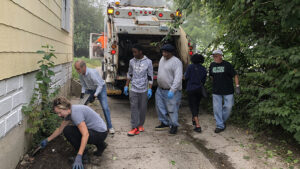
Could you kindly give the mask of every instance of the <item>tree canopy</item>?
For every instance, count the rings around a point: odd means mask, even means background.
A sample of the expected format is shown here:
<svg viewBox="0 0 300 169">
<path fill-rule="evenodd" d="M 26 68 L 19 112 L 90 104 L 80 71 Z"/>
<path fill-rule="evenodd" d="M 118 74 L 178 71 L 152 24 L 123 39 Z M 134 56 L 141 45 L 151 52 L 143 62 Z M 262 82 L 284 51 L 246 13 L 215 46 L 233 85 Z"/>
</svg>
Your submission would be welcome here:
<svg viewBox="0 0 300 169">
<path fill-rule="evenodd" d="M 90 33 L 99 33 L 103 32 L 104 18 L 102 9 L 102 5 L 101 1 L 93 0 L 75 0 L 74 11 L 75 24 L 74 25 L 74 50 L 75 56 L 79 57 L 84 56 L 88 56 L 89 48 L 88 50 L 89 42 L 89 37 Z"/>
<path fill-rule="evenodd" d="M 300 57 L 300 38 L 299 34 L 300 26 L 300 0 L 294 0 L 201 0 L 175 0 L 179 9 L 183 10 L 185 14 L 194 17 L 187 17 L 185 30 L 198 40 L 195 41 L 205 48 L 210 47 L 215 48 L 221 45 L 224 47 L 225 55 L 225 59 L 230 59 L 241 77 L 242 95 L 236 98 L 235 115 L 238 116 L 253 129 L 262 129 L 271 126 L 279 126 L 288 132 L 292 133 L 297 141 L 300 143 Z M 205 20 L 211 22 L 212 30 L 204 30 L 200 28 L 203 26 L 207 28 Z M 212 51 L 203 51 L 208 55 Z"/>
</svg>

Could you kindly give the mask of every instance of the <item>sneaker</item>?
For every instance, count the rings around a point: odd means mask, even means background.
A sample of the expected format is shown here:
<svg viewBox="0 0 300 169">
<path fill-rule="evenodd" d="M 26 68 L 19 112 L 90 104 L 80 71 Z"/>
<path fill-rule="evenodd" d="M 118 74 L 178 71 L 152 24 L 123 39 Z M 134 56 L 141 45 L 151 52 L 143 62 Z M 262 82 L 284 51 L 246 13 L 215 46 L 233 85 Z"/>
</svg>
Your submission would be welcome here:
<svg viewBox="0 0 300 169">
<path fill-rule="evenodd" d="M 169 132 L 171 134 L 176 134 L 177 132 L 177 126 L 172 126 Z"/>
<path fill-rule="evenodd" d="M 115 132 L 114 128 L 110 128 L 109 131 L 110 134 L 114 134 Z"/>
<path fill-rule="evenodd" d="M 201 127 L 195 127 L 194 130 L 196 132 L 201 133 L 202 130 Z"/>
<path fill-rule="evenodd" d="M 217 133 L 223 132 L 225 129 L 224 127 L 224 129 L 216 128 L 214 132 Z"/>
<path fill-rule="evenodd" d="M 144 130 L 145 130 L 143 126 L 139 126 L 138 128 L 139 132 L 144 132 Z"/>
<path fill-rule="evenodd" d="M 128 136 L 132 136 L 137 135 L 140 133 L 138 129 L 136 128 L 132 129 L 132 130 L 128 132 Z"/>
<path fill-rule="evenodd" d="M 161 123 L 160 125 L 155 127 L 155 130 L 159 131 L 168 129 L 169 127 L 170 126 L 163 124 L 165 123 Z"/>
<path fill-rule="evenodd" d="M 104 142 L 102 147 L 100 149 L 96 149 L 98 150 L 94 152 L 93 155 L 97 156 L 101 156 L 106 148 L 107 148 L 108 144 Z"/>
</svg>

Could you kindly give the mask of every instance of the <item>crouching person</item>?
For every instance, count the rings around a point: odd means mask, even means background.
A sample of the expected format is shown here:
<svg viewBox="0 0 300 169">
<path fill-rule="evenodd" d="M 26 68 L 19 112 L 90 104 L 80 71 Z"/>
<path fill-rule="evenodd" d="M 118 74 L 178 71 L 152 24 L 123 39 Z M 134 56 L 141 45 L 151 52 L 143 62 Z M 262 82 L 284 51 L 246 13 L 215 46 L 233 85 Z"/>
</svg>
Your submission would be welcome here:
<svg viewBox="0 0 300 169">
<path fill-rule="evenodd" d="M 97 147 L 97 151 L 93 153 L 99 157 L 107 146 L 104 141 L 107 136 L 107 127 L 105 123 L 99 115 L 93 110 L 89 107 L 84 105 L 71 105 L 70 101 L 63 97 L 57 97 L 53 102 L 53 107 L 58 116 L 64 118 L 59 128 L 54 131 L 53 134 L 41 142 L 41 147 L 44 148 L 47 144 L 58 136 L 63 133 L 66 138 L 75 149 L 77 153 L 73 164 L 73 168 L 83 169 L 82 159 L 87 159 L 87 152 L 85 152 L 85 148 L 87 144 L 93 144 Z M 73 123 L 75 125 L 68 125 Z"/>
</svg>

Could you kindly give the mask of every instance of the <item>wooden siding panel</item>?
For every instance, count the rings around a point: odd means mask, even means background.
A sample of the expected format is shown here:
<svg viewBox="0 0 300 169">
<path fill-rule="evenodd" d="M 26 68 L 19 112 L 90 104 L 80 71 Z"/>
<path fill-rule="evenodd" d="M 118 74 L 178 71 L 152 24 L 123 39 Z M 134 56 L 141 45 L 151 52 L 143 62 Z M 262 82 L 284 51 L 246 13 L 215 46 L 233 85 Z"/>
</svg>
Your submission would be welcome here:
<svg viewBox="0 0 300 169">
<path fill-rule="evenodd" d="M 28 32 L 24 32 L 23 30 L 13 28 L 8 26 L 2 25 L 0 23 L 0 37 L 1 41 L 0 46 L 0 53 L 3 52 L 36 52 L 36 51 L 41 49 L 41 45 L 43 45 L 47 44 L 52 45 L 55 49 L 57 53 L 72 53 L 72 45 L 67 44 L 44 37 L 34 34 Z"/>
<path fill-rule="evenodd" d="M 25 9 L 12 2 L 4 0 L 4 2 L 3 0 L 4 6 L 0 5 L 0 16 L 10 16 L 8 17 L 0 17 L 0 23 L 4 23 L 4 24 L 36 34 L 47 37 L 50 39 L 55 39 L 58 41 L 70 44 L 71 46 L 72 42 L 72 30 L 68 33 L 49 24 L 42 20 Z M 22 16 L 22 18 L 19 17 Z M 13 11 L 15 12 L 10 12 Z"/>
<path fill-rule="evenodd" d="M 0 80 L 27 73 L 34 71 L 38 69 L 37 61 L 41 59 L 41 55 L 34 53 L 38 50 L 41 50 L 41 45 L 49 44 L 54 46 L 56 51 L 55 53 L 58 58 L 54 60 L 56 65 L 71 62 L 73 57 L 73 29 L 70 29 L 69 33 L 61 29 L 60 21 L 61 9 L 60 4 L 56 4 L 62 0 L 0 0 L 0 56 Z M 71 10 L 71 22 L 74 20 L 73 15 L 73 10 Z M 71 0 L 71 5 L 73 5 L 73 0 Z M 72 22 L 71 27 L 73 26 Z"/>
<path fill-rule="evenodd" d="M 34 15 L 39 17 L 40 19 L 45 21 L 46 22 L 59 29 L 61 28 L 60 20 L 60 16 L 52 12 L 48 7 L 38 0 L 11 0 L 14 2 L 19 5 L 19 6 L 24 8 L 28 11 L 29 11 Z M 50 3 L 46 4 L 50 7 Z M 49 2 L 51 1 L 47 1 Z"/>
<path fill-rule="evenodd" d="M 62 4 L 62 0 L 54 0 L 57 5 L 57 7 L 58 5 L 61 10 Z"/>
<path fill-rule="evenodd" d="M 1 62 L 0 71 L 0 80 L 1 80 L 33 71 L 38 70 L 39 66 L 37 63 L 42 57 L 42 55 L 41 54 L 31 53 L 0 53 L 0 64 Z M 56 65 L 59 64 L 70 62 L 72 61 L 72 54 L 56 54 L 57 58 L 52 60 L 55 61 Z"/>
<path fill-rule="evenodd" d="M 50 12 L 53 12 L 60 20 L 61 16 L 61 10 L 60 6 L 58 6 L 54 0 L 39 0 L 41 4 L 42 3 L 45 7 L 46 5 L 48 9 L 52 11 Z"/>
</svg>

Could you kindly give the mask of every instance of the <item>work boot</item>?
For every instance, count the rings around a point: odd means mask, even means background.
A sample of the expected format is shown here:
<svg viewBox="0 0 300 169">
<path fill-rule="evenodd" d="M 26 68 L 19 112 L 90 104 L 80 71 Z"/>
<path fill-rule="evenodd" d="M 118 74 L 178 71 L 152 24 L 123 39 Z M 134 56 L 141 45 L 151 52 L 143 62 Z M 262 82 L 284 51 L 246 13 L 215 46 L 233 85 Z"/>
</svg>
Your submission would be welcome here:
<svg viewBox="0 0 300 169">
<path fill-rule="evenodd" d="M 177 132 L 177 126 L 172 126 L 169 132 L 171 134 L 176 134 Z"/>
<path fill-rule="evenodd" d="M 226 129 L 224 128 L 225 129 L 217 128 L 215 129 L 215 133 L 219 133 L 224 131 Z"/>
<path fill-rule="evenodd" d="M 96 156 L 101 156 L 106 148 L 107 148 L 108 144 L 104 142 L 103 141 L 103 145 L 101 147 L 97 147 L 97 151 L 96 151 L 92 154 Z"/>
<path fill-rule="evenodd" d="M 163 121 L 160 125 L 155 127 L 155 130 L 159 131 L 163 130 L 167 130 L 165 129 L 169 128 L 169 126 L 164 124 Z"/>
<path fill-rule="evenodd" d="M 136 128 L 133 129 L 128 132 L 128 136 L 132 136 L 137 135 L 141 132 Z"/>
</svg>

